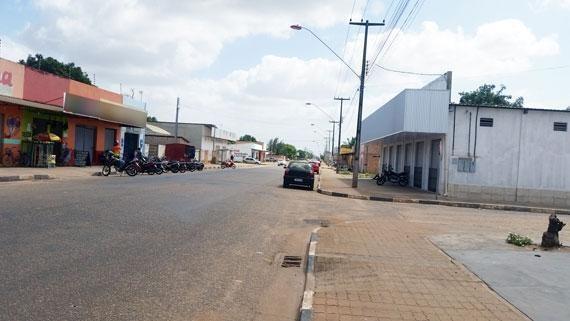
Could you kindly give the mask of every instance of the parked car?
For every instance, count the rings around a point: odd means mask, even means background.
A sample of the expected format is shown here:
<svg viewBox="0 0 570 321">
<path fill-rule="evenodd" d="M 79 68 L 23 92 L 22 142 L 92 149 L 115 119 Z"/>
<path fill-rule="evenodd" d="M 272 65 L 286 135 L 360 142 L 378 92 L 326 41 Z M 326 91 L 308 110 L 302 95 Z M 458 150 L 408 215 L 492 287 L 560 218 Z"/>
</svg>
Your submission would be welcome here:
<svg viewBox="0 0 570 321">
<path fill-rule="evenodd" d="M 282 166 L 286 167 L 287 165 L 287 161 L 285 160 L 279 160 L 277 164 L 278 166 Z"/>
<path fill-rule="evenodd" d="M 291 161 L 287 166 L 284 173 L 283 180 L 283 187 L 286 188 L 290 186 L 290 185 L 305 186 L 313 190 L 314 186 L 314 173 L 312 169 L 312 165 L 305 161 Z"/>
<path fill-rule="evenodd" d="M 311 161 L 310 163 L 312 167 L 313 172 L 316 174 L 320 174 L 320 162 L 316 161 Z"/>
<path fill-rule="evenodd" d="M 243 163 L 250 164 L 260 164 L 262 163 L 258 160 L 251 157 L 246 157 L 243 159 Z"/>
</svg>

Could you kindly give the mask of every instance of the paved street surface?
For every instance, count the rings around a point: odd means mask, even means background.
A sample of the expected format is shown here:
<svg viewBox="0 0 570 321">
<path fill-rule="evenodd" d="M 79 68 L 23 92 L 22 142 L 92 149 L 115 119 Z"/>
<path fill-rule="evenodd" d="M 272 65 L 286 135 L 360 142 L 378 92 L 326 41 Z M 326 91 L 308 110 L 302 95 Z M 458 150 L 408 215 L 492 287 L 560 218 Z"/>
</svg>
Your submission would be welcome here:
<svg viewBox="0 0 570 321">
<path fill-rule="evenodd" d="M 276 320 L 296 320 L 304 285 L 303 268 L 281 268 L 283 255 L 306 255 L 308 235 L 320 219 L 328 219 L 330 226 L 319 231 L 316 272 L 315 320 L 519 320 L 525 317 L 472 274 L 437 248 L 455 254 L 473 249 L 511 251 L 514 247 L 503 242 L 508 232 L 518 232 L 538 241 L 547 224 L 547 215 L 367 201 L 326 196 L 301 189 L 281 188 L 282 168 L 268 167 L 155 176 L 119 177 L 95 177 L 33 182 L 0 183 L 2 202 L 0 210 L 0 320 Z M 563 243 L 570 242 L 570 233 L 564 229 L 560 236 Z M 563 274 L 561 269 L 550 266 L 536 269 Z M 533 273 L 539 285 L 550 284 Z M 517 250 L 533 257 L 532 249 Z M 525 312 L 525 302 L 513 300 Z"/>
<path fill-rule="evenodd" d="M 2 206 L 0 210 L 0 320 L 292 320 L 296 318 L 303 290 L 304 276 L 302 268 L 280 268 L 283 254 L 304 256 L 310 230 L 316 226 L 303 221 L 321 211 L 331 211 L 340 205 L 310 191 L 280 188 L 282 170 L 272 167 L 133 177 L 91 177 L 84 179 L 5 183 L 1 184 Z"/>
</svg>

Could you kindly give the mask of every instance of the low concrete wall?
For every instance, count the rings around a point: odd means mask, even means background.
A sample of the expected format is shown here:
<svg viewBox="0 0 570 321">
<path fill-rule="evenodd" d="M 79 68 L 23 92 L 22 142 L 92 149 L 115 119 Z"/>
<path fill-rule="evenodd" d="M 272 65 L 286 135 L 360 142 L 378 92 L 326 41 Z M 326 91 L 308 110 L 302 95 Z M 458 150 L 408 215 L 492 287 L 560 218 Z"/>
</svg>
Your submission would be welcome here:
<svg viewBox="0 0 570 321">
<path fill-rule="evenodd" d="M 481 202 L 516 203 L 562 208 L 570 208 L 570 192 L 566 191 L 547 190 L 527 189 L 521 188 L 517 189 L 511 188 L 470 185 L 450 184 L 448 187 L 448 195 L 457 199 Z"/>
</svg>

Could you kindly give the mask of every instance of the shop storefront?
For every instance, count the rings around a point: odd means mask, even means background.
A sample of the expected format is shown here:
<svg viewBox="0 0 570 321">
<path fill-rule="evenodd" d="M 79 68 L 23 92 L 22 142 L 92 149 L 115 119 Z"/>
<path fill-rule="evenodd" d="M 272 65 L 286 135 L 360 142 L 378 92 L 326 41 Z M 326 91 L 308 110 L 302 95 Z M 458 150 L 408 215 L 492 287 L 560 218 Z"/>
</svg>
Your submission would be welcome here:
<svg viewBox="0 0 570 321">
<path fill-rule="evenodd" d="M 146 114 L 144 110 L 123 105 L 121 95 L 88 85 L 35 70 L 0 58 L 0 166 L 33 166 L 44 167 L 73 165 L 80 166 L 98 164 L 104 151 L 112 148 L 115 141 L 120 141 L 123 149 L 128 148 L 130 154 L 137 148 L 144 149 L 144 128 L 146 124 Z"/>
</svg>

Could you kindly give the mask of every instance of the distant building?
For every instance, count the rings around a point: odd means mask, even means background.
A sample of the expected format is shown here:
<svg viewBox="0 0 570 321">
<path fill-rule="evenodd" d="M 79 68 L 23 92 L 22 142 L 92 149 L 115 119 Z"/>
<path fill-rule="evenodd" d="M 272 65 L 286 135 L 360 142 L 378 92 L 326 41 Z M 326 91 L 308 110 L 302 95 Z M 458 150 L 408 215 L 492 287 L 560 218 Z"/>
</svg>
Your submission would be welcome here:
<svg viewBox="0 0 570 321">
<path fill-rule="evenodd" d="M 263 142 L 238 141 L 231 147 L 234 151 L 233 154 L 237 161 L 241 161 L 244 157 L 251 157 L 258 160 L 262 162 L 265 161 L 266 155 L 265 147 Z"/>
<path fill-rule="evenodd" d="M 196 159 L 206 162 L 210 162 L 213 155 L 218 161 L 228 159 L 235 148 L 233 143 L 237 141 L 237 137 L 235 133 L 224 130 L 219 128 L 215 125 L 211 124 L 189 123 L 178 123 L 178 136 L 183 138 L 188 141 L 190 145 L 194 146 L 196 150 Z M 175 134 L 175 122 L 149 122 L 150 125 L 161 129 L 173 135 Z"/>
<path fill-rule="evenodd" d="M 410 186 L 454 197 L 489 202 L 519 202 L 560 207 L 570 207 L 570 137 L 568 130 L 570 111 L 560 110 L 475 106 L 450 103 L 451 73 L 447 73 L 421 89 L 406 89 L 365 119 L 362 126 L 361 168 L 369 172 L 379 172 L 383 166 L 391 165 L 397 172 L 408 172 L 410 176 Z"/>
</svg>

